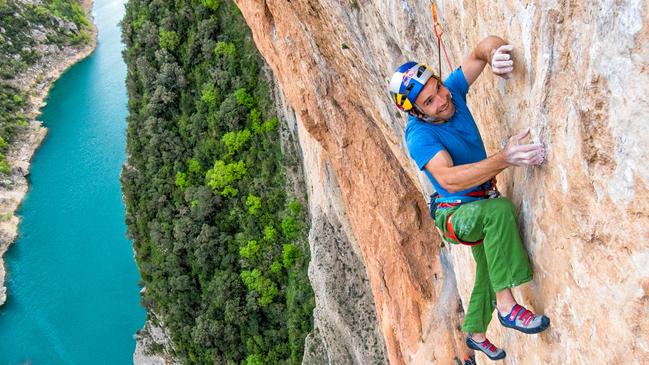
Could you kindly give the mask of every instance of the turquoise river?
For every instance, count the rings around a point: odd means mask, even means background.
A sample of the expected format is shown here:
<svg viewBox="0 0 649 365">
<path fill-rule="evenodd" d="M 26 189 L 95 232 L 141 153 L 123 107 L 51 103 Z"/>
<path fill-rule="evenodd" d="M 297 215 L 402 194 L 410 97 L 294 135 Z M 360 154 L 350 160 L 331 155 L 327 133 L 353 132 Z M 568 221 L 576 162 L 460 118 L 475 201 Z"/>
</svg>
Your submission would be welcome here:
<svg viewBox="0 0 649 365">
<path fill-rule="evenodd" d="M 125 159 L 125 136 L 127 109 L 127 99 L 125 83 L 126 67 L 121 56 L 122 48 L 119 23 L 124 13 L 124 0 L 96 0 L 93 13 L 98 30 L 98 46 L 94 53 L 68 70 L 54 85 L 48 96 L 41 118 L 49 133 L 32 160 L 30 179 L 31 188 L 17 214 L 21 217 L 18 238 L 6 253 L 8 300 L 0 309 L 0 365 L 29 364 L 131 364 L 135 347 L 134 333 L 143 326 L 146 314 L 139 301 L 139 275 L 133 258 L 132 243 L 127 239 L 119 177 L 121 167 Z"/>
</svg>

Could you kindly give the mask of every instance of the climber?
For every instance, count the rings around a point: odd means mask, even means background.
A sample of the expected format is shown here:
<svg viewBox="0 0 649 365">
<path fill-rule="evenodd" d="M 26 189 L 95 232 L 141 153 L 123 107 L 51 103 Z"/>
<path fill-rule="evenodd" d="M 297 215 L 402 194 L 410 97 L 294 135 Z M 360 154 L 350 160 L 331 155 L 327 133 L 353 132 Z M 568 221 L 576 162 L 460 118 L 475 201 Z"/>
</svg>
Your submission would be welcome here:
<svg viewBox="0 0 649 365">
<path fill-rule="evenodd" d="M 437 194 L 432 204 L 436 226 L 451 242 L 470 245 L 476 264 L 475 281 L 463 325 L 463 331 L 468 333 L 466 341 L 469 348 L 484 352 L 492 361 L 506 357 L 505 351 L 490 343 L 485 334 L 495 308 L 501 325 L 529 334 L 539 333 L 549 327 L 549 317 L 533 313 L 516 302 L 510 289 L 532 280 L 532 272 L 517 228 L 515 211 L 511 202 L 499 194 L 495 186 L 495 176 L 510 166 L 539 166 L 545 159 L 544 145 L 538 143 L 524 144 L 523 140 L 530 134 L 529 130 L 512 136 L 502 150 L 488 157 L 479 131 L 466 103 L 466 96 L 470 87 L 489 63 L 494 74 L 505 79 L 511 79 L 514 65 L 511 53 L 514 47 L 495 35 L 481 40 L 464 61 L 443 82 L 428 65 L 408 61 L 397 69 L 390 80 L 389 89 L 392 99 L 399 109 L 408 113 L 405 137 L 410 156 L 431 181 Z"/>
</svg>

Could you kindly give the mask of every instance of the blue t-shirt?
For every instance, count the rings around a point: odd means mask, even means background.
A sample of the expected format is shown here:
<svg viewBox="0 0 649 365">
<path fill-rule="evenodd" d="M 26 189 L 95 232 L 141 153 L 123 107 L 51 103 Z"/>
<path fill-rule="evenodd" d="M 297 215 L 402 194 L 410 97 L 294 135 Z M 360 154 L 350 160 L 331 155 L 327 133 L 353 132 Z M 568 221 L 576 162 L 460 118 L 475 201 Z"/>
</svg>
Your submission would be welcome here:
<svg viewBox="0 0 649 365">
<path fill-rule="evenodd" d="M 471 114 L 466 104 L 466 96 L 469 87 L 461 67 L 453 71 L 444 82 L 444 86 L 448 88 L 452 96 L 452 101 L 456 109 L 455 113 L 447 122 L 439 124 L 428 123 L 409 114 L 405 135 L 406 142 L 410 155 L 416 163 L 420 170 L 424 171 L 432 183 L 436 191 L 444 198 L 463 195 L 468 192 L 479 189 L 478 186 L 453 194 L 444 189 L 424 167 L 440 150 L 446 150 L 451 157 L 455 166 L 477 162 L 488 158 L 479 131 Z"/>
</svg>

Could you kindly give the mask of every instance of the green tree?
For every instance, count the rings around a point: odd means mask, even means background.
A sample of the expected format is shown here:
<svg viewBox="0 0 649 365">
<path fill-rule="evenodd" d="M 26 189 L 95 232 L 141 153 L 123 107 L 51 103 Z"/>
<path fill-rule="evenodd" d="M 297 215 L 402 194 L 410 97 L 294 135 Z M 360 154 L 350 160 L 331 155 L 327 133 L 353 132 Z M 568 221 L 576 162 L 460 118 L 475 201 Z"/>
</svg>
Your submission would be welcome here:
<svg viewBox="0 0 649 365">
<path fill-rule="evenodd" d="M 298 201 L 292 201 L 288 204 L 288 208 L 292 215 L 296 216 L 296 215 L 300 214 L 302 210 L 302 206 L 300 202 Z"/>
<path fill-rule="evenodd" d="M 208 8 L 215 11 L 218 10 L 219 7 L 221 2 L 220 0 L 202 0 L 202 3 Z"/>
<path fill-rule="evenodd" d="M 159 33 L 159 39 L 160 47 L 169 51 L 174 51 L 178 47 L 180 40 L 178 35 L 175 31 L 171 31 L 160 28 Z"/>
<path fill-rule="evenodd" d="M 243 129 L 245 130 L 239 131 L 228 132 L 223 135 L 222 140 L 226 147 L 228 156 L 232 156 L 243 148 L 245 144 L 249 141 L 251 137 L 251 132 L 247 129 Z"/>
<path fill-rule="evenodd" d="M 248 289 L 257 292 L 260 297 L 258 301 L 259 305 L 264 306 L 269 305 L 278 294 L 280 292 L 274 282 L 262 274 L 260 270 L 256 269 L 251 271 L 247 270 L 241 271 L 241 277 Z"/>
<path fill-rule="evenodd" d="M 234 55 L 236 51 L 236 47 L 233 43 L 220 41 L 216 44 L 215 50 L 215 54 L 218 56 L 232 56 Z"/>
<path fill-rule="evenodd" d="M 216 105 L 218 98 L 217 90 L 213 84 L 207 84 L 203 89 L 201 97 L 201 101 L 207 105 L 212 107 Z"/>
<path fill-rule="evenodd" d="M 300 249 L 296 245 L 288 243 L 283 245 L 283 250 L 282 254 L 284 267 L 288 269 L 292 268 L 295 262 L 301 255 Z"/>
<path fill-rule="evenodd" d="M 245 246 L 241 247 L 240 251 L 240 256 L 247 259 L 253 259 L 259 252 L 260 248 L 258 242 L 255 240 L 249 240 Z"/>
<path fill-rule="evenodd" d="M 277 236 L 277 232 L 275 228 L 269 225 L 264 227 L 264 240 L 270 242 L 272 242 L 276 240 Z"/>
<path fill-rule="evenodd" d="M 249 355 L 246 359 L 246 365 L 265 365 L 260 356 L 256 354 L 251 354 L 253 355 Z"/>
<path fill-rule="evenodd" d="M 185 173 L 181 172 L 177 172 L 175 179 L 175 183 L 179 188 L 184 189 L 188 186 L 187 177 Z"/>
<path fill-rule="evenodd" d="M 281 263 L 278 261 L 273 261 L 272 265 L 271 263 L 270 271 L 275 274 L 277 274 L 281 273 L 283 267 Z"/>
<path fill-rule="evenodd" d="M 301 225 L 298 220 L 293 217 L 288 216 L 283 219 L 281 224 L 282 228 L 282 232 L 287 239 L 292 240 L 296 239 L 301 229 Z"/>
<path fill-rule="evenodd" d="M 261 198 L 257 196 L 250 194 L 246 199 L 246 206 L 250 215 L 256 215 L 259 211 L 261 207 Z"/>
<path fill-rule="evenodd" d="M 274 131 L 277 127 L 279 122 L 277 118 L 275 116 L 267 121 L 264 122 L 261 126 L 261 130 L 265 132 L 267 132 Z"/>
<path fill-rule="evenodd" d="M 249 94 L 246 90 L 245 88 L 240 88 L 235 92 L 235 96 L 237 101 L 240 105 L 246 106 L 247 108 L 252 109 L 255 105 L 255 101 L 254 97 Z"/>
<path fill-rule="evenodd" d="M 201 173 L 202 169 L 200 163 L 197 159 L 193 159 L 188 160 L 188 170 L 190 173 L 197 174 Z"/>
<path fill-rule="evenodd" d="M 3 155 L 0 159 L 0 172 L 7 174 L 11 171 L 10 166 L 6 160 L 4 156 Z"/>
<path fill-rule="evenodd" d="M 244 162 L 240 161 L 226 164 L 223 160 L 217 160 L 214 164 L 213 168 L 207 171 L 206 175 L 207 183 L 210 187 L 224 196 L 235 196 L 238 194 L 238 190 L 231 185 L 248 173 Z"/>
</svg>

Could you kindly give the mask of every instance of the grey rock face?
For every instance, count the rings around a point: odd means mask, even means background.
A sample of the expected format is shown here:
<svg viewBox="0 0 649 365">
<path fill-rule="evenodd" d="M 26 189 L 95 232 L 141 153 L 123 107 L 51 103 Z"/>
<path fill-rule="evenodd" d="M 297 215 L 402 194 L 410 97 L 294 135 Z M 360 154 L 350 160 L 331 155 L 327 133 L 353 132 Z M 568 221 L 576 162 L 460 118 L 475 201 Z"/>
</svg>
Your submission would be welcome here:
<svg viewBox="0 0 649 365">
<path fill-rule="evenodd" d="M 309 276 L 316 294 L 316 308 L 314 312 L 314 321 L 316 329 L 305 350 L 304 365 L 317 363 L 340 364 L 387 364 L 385 344 L 378 330 L 375 306 L 368 279 L 363 262 L 352 247 L 352 243 L 346 235 L 342 225 L 335 216 L 326 216 L 322 210 L 316 210 L 313 218 L 309 239 L 312 257 L 309 269 Z"/>
<path fill-rule="evenodd" d="M 334 364 L 387 364 L 385 343 L 378 329 L 375 306 L 368 278 L 360 252 L 348 235 L 350 231 L 349 224 L 344 216 L 340 192 L 335 176 L 329 168 L 320 166 L 320 155 L 322 151 L 315 147 L 314 141 L 300 128 L 294 111 L 285 104 L 285 98 L 275 81 L 271 79 L 276 109 L 284 123 L 281 128 L 282 150 L 288 163 L 287 178 L 291 190 L 297 197 L 304 196 L 308 190 L 310 218 L 309 247 L 311 258 L 308 275 L 316 297 L 316 307 L 314 311 L 314 331 L 306 338 L 303 365 Z"/>
</svg>

